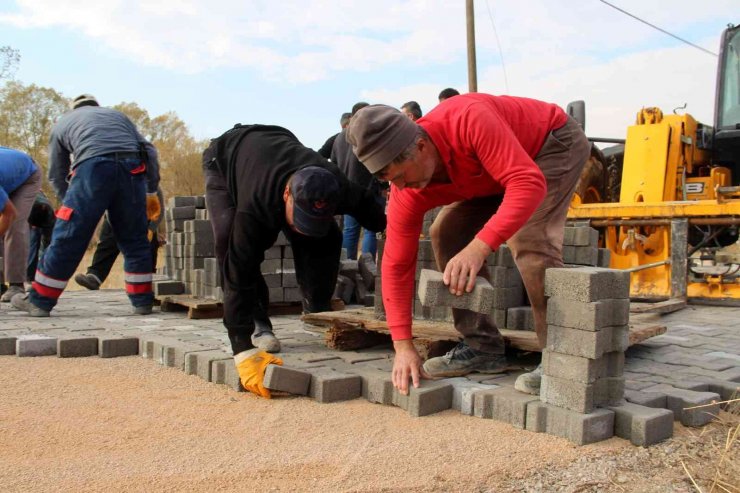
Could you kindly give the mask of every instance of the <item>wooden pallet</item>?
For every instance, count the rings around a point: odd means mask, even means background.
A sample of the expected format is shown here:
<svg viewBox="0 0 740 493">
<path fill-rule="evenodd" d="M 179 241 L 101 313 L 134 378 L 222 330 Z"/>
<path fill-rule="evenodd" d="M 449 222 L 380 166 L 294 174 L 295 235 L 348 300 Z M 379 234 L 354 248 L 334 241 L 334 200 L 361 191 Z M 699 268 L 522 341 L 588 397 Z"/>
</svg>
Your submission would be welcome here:
<svg viewBox="0 0 740 493">
<path fill-rule="evenodd" d="M 196 297 L 185 294 L 179 295 L 163 295 L 156 298 L 160 305 L 161 311 L 166 312 L 187 311 L 188 318 L 193 319 L 202 319 L 219 318 L 223 317 L 223 304 L 219 301 L 213 299 Z"/>
<path fill-rule="evenodd" d="M 187 317 L 191 319 L 198 319 L 223 318 L 223 303 L 214 299 L 197 297 L 187 294 L 181 294 L 179 295 L 166 295 L 155 297 L 155 304 L 160 306 L 162 312 L 188 311 Z M 271 303 L 268 308 L 268 314 L 271 316 L 292 315 L 302 314 L 302 302 L 279 302 L 277 303 Z M 344 303 L 340 300 L 331 300 L 333 310 L 340 310 L 344 309 Z"/>
<path fill-rule="evenodd" d="M 303 315 L 304 322 L 320 328 L 325 334 L 327 345 L 332 348 L 344 350 L 359 349 L 390 341 L 390 332 L 386 322 L 375 319 L 373 307 L 335 312 L 325 312 Z M 435 356 L 443 353 L 459 341 L 460 336 L 451 323 L 426 320 L 414 320 L 414 342 L 418 349 L 425 355 Z M 665 333 L 666 327 L 655 322 L 652 318 L 630 320 L 629 342 L 631 346 L 649 338 Z M 499 329 L 508 346 L 525 351 L 540 352 L 535 332 L 530 331 Z"/>
</svg>

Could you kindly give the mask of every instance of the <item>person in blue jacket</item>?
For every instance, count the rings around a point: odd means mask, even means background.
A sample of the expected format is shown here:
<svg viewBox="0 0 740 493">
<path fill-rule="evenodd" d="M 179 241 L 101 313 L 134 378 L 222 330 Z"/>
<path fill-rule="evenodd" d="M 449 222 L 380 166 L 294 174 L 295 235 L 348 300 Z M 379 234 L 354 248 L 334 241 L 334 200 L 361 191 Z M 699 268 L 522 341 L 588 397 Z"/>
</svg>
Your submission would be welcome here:
<svg viewBox="0 0 740 493">
<path fill-rule="evenodd" d="M 37 165 L 30 156 L 20 151 L 0 146 L 0 237 L 4 237 L 4 267 L 5 279 L 10 285 L 7 291 L 0 297 L 0 301 L 6 302 L 11 300 L 14 295 L 24 293 L 25 269 L 25 260 L 28 256 L 29 244 L 29 229 L 27 221 L 37 193 L 40 189 L 42 178 Z"/>
</svg>

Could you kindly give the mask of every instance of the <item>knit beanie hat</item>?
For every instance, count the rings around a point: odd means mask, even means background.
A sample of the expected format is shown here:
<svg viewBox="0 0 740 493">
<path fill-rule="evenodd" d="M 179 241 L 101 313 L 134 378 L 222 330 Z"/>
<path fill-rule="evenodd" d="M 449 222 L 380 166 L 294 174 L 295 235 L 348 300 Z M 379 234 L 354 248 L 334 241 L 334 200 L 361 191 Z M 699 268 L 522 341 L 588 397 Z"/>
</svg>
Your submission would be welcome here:
<svg viewBox="0 0 740 493">
<path fill-rule="evenodd" d="M 360 110 L 353 116 L 347 129 L 346 138 L 351 145 L 357 157 L 372 174 L 381 170 L 402 153 L 407 147 L 413 143 L 417 135 L 417 125 L 397 109 L 384 105 L 371 105 Z"/>
</svg>

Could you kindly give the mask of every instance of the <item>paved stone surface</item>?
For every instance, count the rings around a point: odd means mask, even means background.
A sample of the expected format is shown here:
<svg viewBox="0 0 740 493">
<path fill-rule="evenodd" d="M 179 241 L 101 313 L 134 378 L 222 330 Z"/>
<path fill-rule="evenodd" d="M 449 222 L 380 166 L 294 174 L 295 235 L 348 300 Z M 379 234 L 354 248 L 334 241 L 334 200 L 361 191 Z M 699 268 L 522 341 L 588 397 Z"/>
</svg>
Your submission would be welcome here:
<svg viewBox="0 0 740 493">
<path fill-rule="evenodd" d="M 0 309 L 0 347 L 5 353 L 15 351 L 16 338 L 33 335 L 48 337 L 50 354 L 56 354 L 57 339 L 97 337 L 99 341 L 98 352 L 100 357 L 139 355 L 149 357 L 161 364 L 174 364 L 174 357 L 181 354 L 163 348 L 196 348 L 191 352 L 193 367 L 188 369 L 204 378 L 241 390 L 231 355 L 228 337 L 220 319 L 188 320 L 183 312 L 155 312 L 148 316 L 132 315 L 127 297 L 122 290 L 66 292 L 50 318 L 35 319 L 3 305 Z M 625 399 L 630 403 L 656 408 L 680 410 L 677 418 L 697 427 L 719 408 L 712 401 L 729 399 L 740 385 L 740 307 L 690 306 L 684 310 L 663 316 L 654 316 L 654 323 L 668 326 L 667 333 L 627 349 L 624 364 Z M 395 393 L 390 382 L 393 349 L 389 346 L 342 353 L 326 348 L 320 331 L 301 322 L 297 316 L 272 317 L 276 336 L 281 340 L 283 352 L 279 354 L 287 366 L 309 372 L 328 372 L 338 378 L 330 383 L 346 398 L 363 397 L 373 402 L 392 405 Z M 526 428 L 563 436 L 577 443 L 586 443 L 611 434 L 602 425 L 613 422 L 611 411 L 597 409 L 595 415 L 582 415 L 565 410 L 535 413 L 535 404 L 545 409 L 553 407 L 533 401 L 527 404 Z M 444 388 L 428 408 L 420 399 L 419 415 L 435 408 L 449 407 L 472 415 L 476 393 L 493 391 L 496 387 L 511 389 L 516 378 L 524 369 L 498 375 L 471 374 L 466 378 L 446 379 L 434 383 Z M 593 352 L 582 356 L 613 351 L 619 342 L 604 341 L 594 345 Z M 709 407 L 685 413 L 683 408 L 701 402 L 711 403 Z M 621 325 L 625 321 L 615 321 L 604 315 L 603 327 Z M 326 398 L 335 400 L 327 383 Z M 204 364 L 200 365 L 195 354 L 200 354 Z"/>
</svg>

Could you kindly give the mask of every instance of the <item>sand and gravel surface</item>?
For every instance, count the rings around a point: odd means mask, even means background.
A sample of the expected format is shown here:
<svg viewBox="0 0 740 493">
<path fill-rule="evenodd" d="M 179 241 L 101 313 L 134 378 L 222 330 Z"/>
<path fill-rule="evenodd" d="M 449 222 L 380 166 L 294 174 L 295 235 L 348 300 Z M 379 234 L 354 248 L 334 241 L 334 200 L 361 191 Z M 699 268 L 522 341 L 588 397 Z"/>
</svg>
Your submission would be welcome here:
<svg viewBox="0 0 740 493">
<path fill-rule="evenodd" d="M 0 489 L 4 491 L 516 491 L 690 491 L 679 470 L 665 466 L 666 448 L 685 439 L 687 431 L 682 428 L 671 442 L 645 451 L 616 438 L 586 447 L 576 447 L 561 438 L 518 430 L 499 422 L 468 417 L 449 411 L 423 418 L 412 418 L 398 408 L 372 404 L 360 399 L 338 404 L 319 404 L 306 398 L 278 398 L 269 401 L 231 390 L 138 357 L 111 359 L 89 358 L 68 359 L 1 357 L 0 362 Z M 638 489 L 649 484 L 657 488 Z"/>
</svg>

